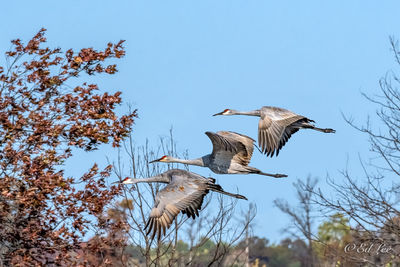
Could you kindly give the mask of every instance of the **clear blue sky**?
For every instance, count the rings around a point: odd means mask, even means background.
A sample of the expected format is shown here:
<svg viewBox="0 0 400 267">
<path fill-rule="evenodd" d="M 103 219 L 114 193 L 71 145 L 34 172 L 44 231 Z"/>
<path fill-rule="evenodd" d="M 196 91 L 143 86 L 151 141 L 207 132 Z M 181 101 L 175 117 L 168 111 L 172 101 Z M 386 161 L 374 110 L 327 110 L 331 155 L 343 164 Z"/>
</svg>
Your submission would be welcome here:
<svg viewBox="0 0 400 267">
<path fill-rule="evenodd" d="M 400 37 L 399 19 L 400 1 L 305 1 L 229 0 L 183 1 L 3 1 L 0 13 L 0 50 L 2 54 L 10 46 L 9 40 L 19 37 L 27 40 L 42 27 L 48 28 L 47 38 L 51 44 L 65 49 L 87 47 L 102 48 L 107 42 L 125 39 L 127 54 L 119 63 L 119 74 L 101 78 L 102 89 L 122 91 L 124 100 L 138 108 L 140 117 L 136 122 L 134 133 L 137 144 L 144 143 L 145 139 L 156 142 L 159 136 L 166 136 L 172 124 L 180 151 L 188 149 L 191 157 L 203 156 L 211 151 L 211 144 L 204 131 L 233 130 L 257 138 L 257 118 L 240 116 L 230 117 L 212 117 L 211 115 L 226 108 L 250 110 L 269 105 L 284 107 L 315 120 L 319 126 L 337 129 L 336 135 L 304 130 L 294 135 L 281 152 L 278 158 L 268 159 L 256 152 L 251 164 L 267 172 L 287 173 L 290 177 L 282 181 L 254 175 L 244 176 L 213 175 L 226 190 L 238 190 L 257 205 L 258 211 L 254 233 L 276 242 L 282 238 L 281 231 L 290 221 L 271 204 L 279 196 L 295 204 L 292 183 L 298 178 L 304 178 L 309 174 L 323 178 L 328 174 L 341 180 L 338 170 L 345 168 L 348 157 L 350 167 L 354 167 L 355 174 L 361 174 L 357 162 L 358 153 L 365 157 L 369 157 L 367 139 L 346 124 L 341 115 L 341 111 L 361 122 L 375 109 L 360 95 L 361 91 L 373 94 L 378 92 L 378 79 L 395 66 L 389 43 L 389 35 Z M 83 172 L 93 159 L 79 153 L 71 163 L 75 172 Z M 113 157 L 109 150 L 100 150 L 94 159 L 104 162 L 105 156 Z M 207 169 L 195 167 L 191 170 L 204 175 L 213 174 Z M 0 62 L 4 65 L 4 56 L 0 56 Z"/>
</svg>

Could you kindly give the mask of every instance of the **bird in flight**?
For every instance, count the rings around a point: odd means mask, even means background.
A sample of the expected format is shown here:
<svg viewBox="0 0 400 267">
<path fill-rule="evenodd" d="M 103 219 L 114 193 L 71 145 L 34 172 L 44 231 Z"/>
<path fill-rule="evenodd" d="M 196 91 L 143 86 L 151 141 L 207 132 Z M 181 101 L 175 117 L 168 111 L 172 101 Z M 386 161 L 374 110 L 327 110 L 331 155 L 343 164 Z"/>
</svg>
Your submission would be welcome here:
<svg viewBox="0 0 400 267">
<path fill-rule="evenodd" d="M 180 163 L 205 167 L 207 167 L 215 173 L 220 174 L 257 174 L 274 177 L 275 178 L 288 177 L 284 174 L 274 174 L 266 173 L 256 168 L 249 166 L 250 161 L 253 153 L 255 140 L 245 135 L 233 132 L 225 131 L 220 131 L 216 133 L 208 132 L 204 133 L 208 136 L 212 143 L 213 147 L 212 153 L 196 159 L 189 159 L 191 160 L 175 158 L 170 156 L 164 156 L 158 159 L 151 161 L 150 163 L 158 162 L 173 163 Z"/>
<path fill-rule="evenodd" d="M 206 178 L 195 173 L 184 170 L 176 169 L 172 169 L 158 175 L 148 178 L 134 179 L 130 178 L 126 178 L 120 183 L 124 184 L 149 183 L 155 182 L 164 183 L 168 184 L 156 194 L 154 205 L 151 211 L 145 227 L 146 234 L 151 236 L 151 241 L 157 235 L 159 241 L 166 233 L 166 229 L 169 229 L 174 220 L 180 212 L 194 219 L 198 216 L 205 196 L 210 190 L 219 193 L 239 199 L 248 199 L 244 196 L 224 191 L 221 186 L 215 183 L 215 179 L 210 177 Z"/>
<path fill-rule="evenodd" d="M 335 133 L 335 130 L 328 128 L 325 129 L 316 127 L 312 124 L 314 121 L 303 116 L 282 108 L 269 106 L 265 106 L 260 109 L 249 111 L 239 111 L 231 109 L 226 109 L 219 113 L 214 114 L 213 116 L 222 115 L 244 115 L 260 117 L 258 128 L 258 140 L 262 153 L 272 157 L 279 154 L 280 149 L 284 146 L 290 137 L 300 129 L 311 129 L 326 133 Z"/>
</svg>

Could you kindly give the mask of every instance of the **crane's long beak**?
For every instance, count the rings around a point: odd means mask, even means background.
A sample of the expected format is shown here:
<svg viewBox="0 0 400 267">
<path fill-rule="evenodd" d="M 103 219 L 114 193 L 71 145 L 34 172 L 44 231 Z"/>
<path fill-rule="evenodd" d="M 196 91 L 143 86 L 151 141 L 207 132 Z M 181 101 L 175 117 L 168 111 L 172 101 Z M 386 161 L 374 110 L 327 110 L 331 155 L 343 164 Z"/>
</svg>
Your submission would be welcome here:
<svg viewBox="0 0 400 267">
<path fill-rule="evenodd" d="M 158 162 L 162 159 L 155 159 L 157 160 L 150 161 L 149 164 L 157 162 Z"/>
<path fill-rule="evenodd" d="M 220 113 L 213 114 L 212 116 L 223 115 L 223 112 L 218 112 Z"/>
</svg>

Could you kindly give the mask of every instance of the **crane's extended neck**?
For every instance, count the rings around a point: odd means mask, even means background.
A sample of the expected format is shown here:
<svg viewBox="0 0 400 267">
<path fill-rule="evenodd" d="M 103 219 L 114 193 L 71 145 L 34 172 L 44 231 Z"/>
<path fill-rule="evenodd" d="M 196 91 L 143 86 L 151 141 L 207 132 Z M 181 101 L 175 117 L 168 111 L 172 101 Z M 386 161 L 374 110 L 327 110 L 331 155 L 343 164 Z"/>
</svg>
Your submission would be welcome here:
<svg viewBox="0 0 400 267">
<path fill-rule="evenodd" d="M 202 158 L 192 159 L 183 159 L 170 157 L 168 162 L 173 163 L 179 163 L 191 165 L 200 166 L 205 167 L 205 163 L 203 159 L 203 156 Z"/>
<path fill-rule="evenodd" d="M 140 178 L 130 179 L 125 182 L 122 183 L 126 184 L 129 184 L 144 183 L 160 182 L 161 183 L 170 183 L 169 178 L 161 175 L 156 175 L 158 176 L 154 176 L 147 178 Z"/>
<path fill-rule="evenodd" d="M 260 110 L 247 111 L 243 111 L 231 110 L 231 115 L 241 115 L 254 116 L 258 116 L 259 118 L 260 114 Z"/>
</svg>

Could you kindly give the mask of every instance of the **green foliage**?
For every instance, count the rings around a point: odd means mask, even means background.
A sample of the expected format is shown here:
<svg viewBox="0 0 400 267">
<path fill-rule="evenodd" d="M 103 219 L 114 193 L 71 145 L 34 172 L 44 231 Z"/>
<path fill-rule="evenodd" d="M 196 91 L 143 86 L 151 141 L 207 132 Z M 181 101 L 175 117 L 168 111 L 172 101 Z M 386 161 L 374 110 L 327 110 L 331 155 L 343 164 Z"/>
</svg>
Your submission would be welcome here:
<svg viewBox="0 0 400 267">
<path fill-rule="evenodd" d="M 322 262 L 333 264 L 340 264 L 337 266 L 342 266 L 340 262 L 344 261 L 345 257 L 344 246 L 351 242 L 352 238 L 351 231 L 349 224 L 349 219 L 342 214 L 336 213 L 329 217 L 329 220 L 322 223 L 318 228 L 318 238 L 319 242 L 314 242 L 313 244 L 314 250 L 318 259 Z"/>
<path fill-rule="evenodd" d="M 294 259 L 294 254 L 292 250 L 288 247 L 280 244 L 281 245 L 273 245 L 267 248 L 268 265 L 266 266 L 273 267 L 289 266 L 292 267 L 299 267 L 301 266 L 300 262 Z"/>
<path fill-rule="evenodd" d="M 298 267 L 302 266 L 301 261 L 301 257 L 305 255 L 304 253 L 306 246 L 305 242 L 301 240 L 294 240 L 286 239 L 282 240 L 280 244 L 274 244 L 268 245 L 269 241 L 265 238 L 253 237 L 248 239 L 249 245 L 249 259 L 251 263 L 255 266 L 282 267 Z M 247 242 L 243 241 L 238 244 L 237 249 L 241 249 L 244 250 Z"/>
<path fill-rule="evenodd" d="M 336 213 L 330 217 L 328 221 L 322 223 L 318 228 L 318 234 L 319 240 L 325 243 L 334 242 L 339 242 L 343 241 L 344 237 L 349 234 L 350 231 L 349 220 L 341 214 L 340 213 Z"/>
<path fill-rule="evenodd" d="M 189 245 L 183 241 L 181 240 L 180 240 L 177 242 L 176 249 L 178 252 L 179 253 L 187 253 L 189 250 Z"/>
</svg>

